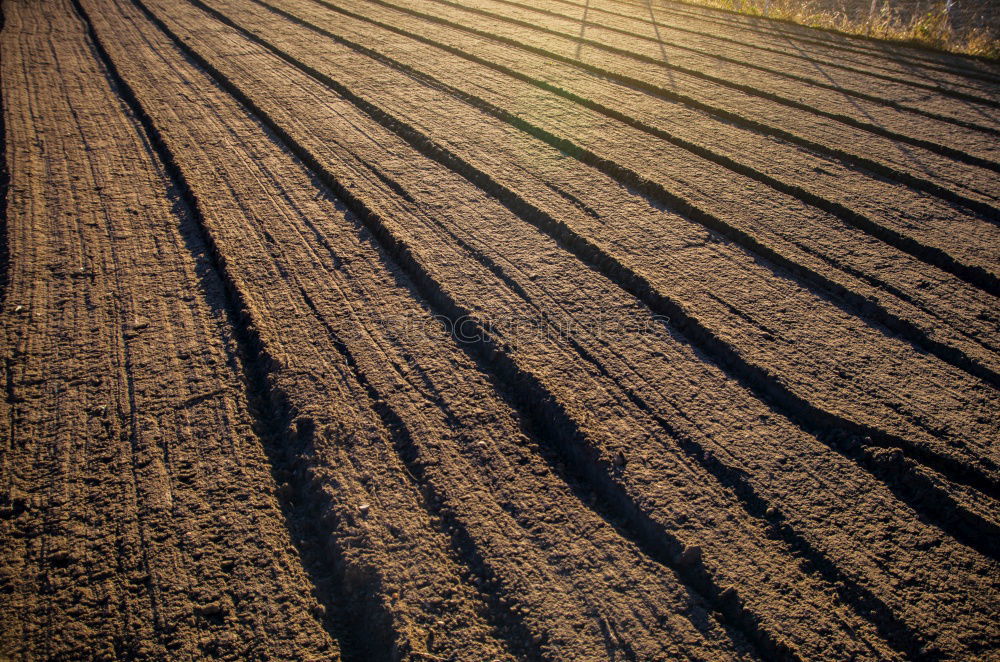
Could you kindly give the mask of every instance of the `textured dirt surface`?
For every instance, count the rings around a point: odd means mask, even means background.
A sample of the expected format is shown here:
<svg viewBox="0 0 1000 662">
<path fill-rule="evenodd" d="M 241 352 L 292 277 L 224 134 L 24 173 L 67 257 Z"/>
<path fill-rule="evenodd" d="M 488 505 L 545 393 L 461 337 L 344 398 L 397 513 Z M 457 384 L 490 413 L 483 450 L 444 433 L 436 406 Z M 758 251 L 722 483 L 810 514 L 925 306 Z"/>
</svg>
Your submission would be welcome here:
<svg viewBox="0 0 1000 662">
<path fill-rule="evenodd" d="M 996 660 L 1000 649 L 1000 66 L 679 5 L 606 0 L 3 0 L 0 57 L 3 153 L 0 450 L 0 659 L 660 660 Z"/>
</svg>

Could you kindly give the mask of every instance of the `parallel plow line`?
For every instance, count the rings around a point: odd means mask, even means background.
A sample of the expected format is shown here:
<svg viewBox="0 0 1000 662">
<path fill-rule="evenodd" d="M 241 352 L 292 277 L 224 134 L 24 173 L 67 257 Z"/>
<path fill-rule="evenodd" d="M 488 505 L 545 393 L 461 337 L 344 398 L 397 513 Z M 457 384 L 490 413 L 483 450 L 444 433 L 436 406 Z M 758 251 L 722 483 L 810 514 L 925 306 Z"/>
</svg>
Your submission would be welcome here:
<svg viewBox="0 0 1000 662">
<path fill-rule="evenodd" d="M 997 558 L 997 527 L 953 500 L 946 487 L 919 466 L 919 461 L 952 480 L 997 498 L 996 482 L 962 463 L 824 411 L 794 394 L 685 311 L 683 305 L 657 292 L 648 280 L 547 212 L 407 123 L 378 107 L 337 81 L 251 33 L 200 0 L 190 1 L 339 95 L 428 158 L 464 178 L 653 311 L 669 315 L 690 344 L 704 352 L 731 377 L 775 411 L 789 417 L 796 425 L 889 486 L 893 493 L 952 536 L 991 558 Z M 605 517 L 650 558 L 677 575 L 753 643 L 758 653 L 769 659 L 801 659 L 801 654 L 764 625 L 760 614 L 716 581 L 709 566 L 699 559 L 692 563 L 681 538 L 643 508 L 631 489 L 615 476 L 615 468 L 588 439 L 578 422 L 543 381 L 484 327 L 473 321 L 482 341 L 461 348 L 494 377 L 496 390 L 525 418 L 528 426 L 604 501 Z M 214 245 L 195 196 L 138 99 L 126 87 L 126 102 L 136 107 L 160 157 L 195 213 L 214 267 L 227 286 L 226 312 L 235 327 L 253 399 L 271 402 L 255 413 L 261 426 L 264 420 L 277 422 L 268 442 L 274 470 L 295 475 L 297 496 L 283 503 L 287 517 L 319 521 L 329 509 L 319 482 L 309 476 L 309 447 L 314 431 L 306 420 L 295 419 L 294 408 L 273 381 L 278 369 L 246 314 L 237 281 L 226 273 L 226 260 Z M 880 634 L 900 653 L 913 657 L 922 653 L 925 640 L 872 592 L 849 577 L 835 562 L 784 521 L 739 470 L 718 460 L 700 443 L 679 433 L 637 392 L 611 374 L 582 345 L 571 339 L 574 350 L 616 385 L 636 408 L 650 416 L 678 445 L 685 458 L 710 473 L 722 487 L 735 494 L 741 508 L 760 524 L 771 523 L 793 556 L 809 560 L 811 573 L 833 588 L 851 610 L 875 624 Z M 326 189 L 333 191 L 376 238 L 379 246 L 403 270 L 432 311 L 458 320 L 471 312 L 382 216 L 347 186 L 302 143 L 276 122 L 249 94 L 147 8 L 142 0 L 133 0 L 149 20 L 272 133 L 272 138 L 298 157 Z M 451 551 L 494 599 L 500 580 L 492 575 L 464 521 L 440 506 L 443 499 L 426 473 L 404 419 L 367 378 L 352 353 L 302 289 L 300 293 L 328 333 L 330 341 L 368 395 L 427 512 L 442 519 L 437 531 L 450 539 Z M 591 166 L 656 198 L 683 205 L 684 201 L 663 190 L 652 193 L 638 174 L 523 122 L 488 103 L 426 77 L 426 81 Z M 535 645 L 521 646 L 531 636 L 517 612 L 486 596 L 497 631 L 512 632 L 506 643 L 525 660 L 545 657 Z M 454 241 L 530 305 L 530 298 L 497 263 L 452 233 Z M 375 621 L 387 639 L 394 636 L 384 605 L 373 599 L 354 615 L 355 622 Z M 317 589 L 335 609 L 338 600 L 353 593 L 342 576 L 332 588 L 313 578 Z M 304 555 L 326 543 L 318 529 L 302 546 Z M 373 169 L 385 185 L 405 199 L 405 188 Z M 364 655 L 357 642 L 342 639 L 349 655 Z M 393 651 L 383 647 L 378 655 L 389 658 Z M 685 214 L 705 214 L 688 205 Z M 363 47 L 340 41 L 360 52 Z M 825 436 L 829 424 L 836 434 Z M 396 62 L 400 71 L 413 71 Z M 950 518 L 957 509 L 959 522 Z M 99 46 L 103 60 L 111 61 Z"/>
<path fill-rule="evenodd" d="M 417 458 L 419 453 L 410 431 L 404 419 L 364 374 L 349 347 L 338 336 L 336 331 L 323 317 L 306 292 L 301 290 L 302 296 L 326 329 L 332 345 L 341 355 L 357 381 L 367 393 L 374 409 L 391 436 L 392 446 L 421 497 L 421 504 L 431 516 L 431 521 L 439 520 L 438 530 L 451 544 L 453 555 L 461 560 L 489 608 L 489 616 L 496 632 L 500 634 L 509 648 L 518 658 L 531 662 L 543 659 L 537 646 L 531 644 L 533 637 L 519 614 L 499 600 L 503 594 L 498 580 L 476 546 L 475 539 L 463 522 L 450 509 L 441 507 L 445 500 L 438 492 L 426 474 L 423 463 Z M 361 626 L 363 613 L 356 613 L 351 616 L 356 621 L 355 627 Z"/>
<path fill-rule="evenodd" d="M 218 84 L 243 105 L 316 175 L 318 179 L 338 196 L 378 239 L 381 246 L 408 275 L 423 298 L 432 304 L 432 309 L 456 319 L 467 313 L 433 278 L 413 255 L 411 249 L 388 230 L 382 218 L 344 186 L 304 148 L 300 145 L 233 83 L 168 27 L 139 0 L 134 0 L 136 4 L 157 27 L 216 80 Z M 575 423 L 566 417 L 555 401 L 531 375 L 523 371 L 481 328 L 484 339 L 479 345 L 463 347 L 481 362 L 497 364 L 492 369 L 510 389 L 513 398 L 523 406 L 542 406 L 532 421 L 533 426 L 555 431 L 575 429 Z M 702 584 L 708 595 L 702 597 L 726 616 L 726 620 L 745 633 L 750 640 L 778 659 L 799 659 L 792 651 L 759 627 L 760 619 L 742 607 L 739 600 L 713 582 L 706 571 L 684 570 L 690 565 L 675 563 L 668 565 L 681 577 Z M 640 518 L 635 530 L 644 531 L 651 526 L 657 527 L 657 535 L 649 537 L 648 545 L 644 545 L 642 539 L 635 541 L 642 547 L 662 548 L 665 543 L 673 553 L 669 558 L 677 559 L 685 547 L 656 523 Z M 581 447 L 578 436 L 572 433 L 566 440 L 574 454 Z M 639 514 L 628 514 L 614 523 L 628 530 L 631 518 L 638 518 Z M 608 502 L 614 504 L 624 501 L 632 503 L 617 484 L 618 497 Z M 397 418 L 386 410 L 387 420 L 395 427 Z M 409 444 L 404 440 L 400 446 L 405 454 Z M 607 471 L 601 471 L 600 475 L 607 479 Z"/>
<path fill-rule="evenodd" d="M 263 441 L 275 474 L 282 470 L 293 474 L 306 443 L 293 427 L 294 410 L 284 393 L 272 383 L 276 363 L 269 354 L 251 319 L 247 317 L 249 309 L 205 221 L 199 202 L 178 165 L 171 150 L 129 84 L 122 76 L 104 46 L 88 13 L 78 0 L 72 0 L 73 6 L 83 21 L 95 52 L 117 87 L 124 102 L 139 121 L 174 187 L 180 194 L 193 219 L 213 272 L 223 285 L 225 294 L 225 313 L 238 344 L 241 367 L 244 376 L 255 429 Z M 315 594 L 330 616 L 342 612 L 341 597 L 317 579 L 319 558 L 309 559 L 310 552 L 326 547 L 324 541 L 315 539 L 301 542 L 298 536 L 292 536 L 310 572 Z M 288 497 L 281 499 L 283 513 L 289 522 L 305 513 L 304 507 L 294 504 Z M 323 622 L 329 633 L 343 644 L 341 629 L 328 619 Z M 322 507 L 308 506 L 310 510 L 323 511 Z"/>
<path fill-rule="evenodd" d="M 233 329 L 257 433 L 262 440 L 275 477 L 290 476 L 293 494 L 279 492 L 282 511 L 313 584 L 314 593 L 325 609 L 322 621 L 329 634 L 339 642 L 345 660 L 390 660 L 413 648 L 393 623 L 394 616 L 379 598 L 379 578 L 364 569 L 350 568 L 338 542 L 324 528 L 335 509 L 309 458 L 315 429 L 298 417 L 288 394 L 275 382 L 278 366 L 258 331 L 234 276 L 205 221 L 200 204 L 174 158 L 173 153 L 130 86 L 118 72 L 79 0 L 72 2 L 86 24 L 96 51 L 121 91 L 123 99 L 139 119 L 165 169 L 196 220 L 198 233 L 206 248 L 211 267 L 224 285 L 226 296 L 225 312 Z M 393 443 L 430 515 L 441 519 L 437 530 L 453 544 L 452 554 L 466 563 L 471 576 L 479 577 L 483 596 L 492 582 L 465 531 L 457 527 L 457 522 L 437 506 L 440 502 L 424 479 L 408 448 L 411 444 L 404 424 L 361 373 L 349 351 L 313 308 L 329 333 L 332 343 L 368 394 Z M 509 634 L 507 642 L 522 660 L 538 660 L 538 653 L 523 646 L 532 639 L 526 634 L 517 616 L 492 599 L 490 612 L 497 620 L 497 632 Z M 305 291 L 301 293 L 312 308 Z M 376 634 L 367 639 L 363 633 Z"/>
</svg>

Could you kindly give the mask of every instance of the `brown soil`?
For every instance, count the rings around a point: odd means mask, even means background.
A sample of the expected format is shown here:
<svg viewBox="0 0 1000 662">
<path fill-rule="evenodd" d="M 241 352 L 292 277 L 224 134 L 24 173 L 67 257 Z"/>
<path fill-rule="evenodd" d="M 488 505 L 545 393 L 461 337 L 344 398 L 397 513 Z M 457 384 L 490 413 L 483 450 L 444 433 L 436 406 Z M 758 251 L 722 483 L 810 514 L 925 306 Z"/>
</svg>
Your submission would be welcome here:
<svg viewBox="0 0 1000 662">
<path fill-rule="evenodd" d="M 0 46 L 3 151 L 0 454 L 0 657 L 13 659 L 678 660 L 989 660 L 1000 652 L 1000 115 L 1000 66 L 676 5 L 597 0 L 3 0 Z"/>
</svg>

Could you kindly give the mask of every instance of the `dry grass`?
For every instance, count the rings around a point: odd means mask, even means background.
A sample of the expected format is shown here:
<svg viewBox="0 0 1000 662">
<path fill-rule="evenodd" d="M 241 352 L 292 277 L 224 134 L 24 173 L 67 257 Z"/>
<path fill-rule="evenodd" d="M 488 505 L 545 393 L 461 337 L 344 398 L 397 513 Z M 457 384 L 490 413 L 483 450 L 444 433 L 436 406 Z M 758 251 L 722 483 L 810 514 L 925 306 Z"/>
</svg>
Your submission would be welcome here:
<svg viewBox="0 0 1000 662">
<path fill-rule="evenodd" d="M 952 26 L 946 3 L 942 2 L 924 13 L 906 17 L 881 0 L 872 2 L 871 9 L 862 16 L 851 16 L 843 12 L 824 8 L 821 0 L 682 0 L 689 3 L 723 9 L 743 14 L 784 20 L 807 26 L 833 30 L 854 35 L 861 35 L 893 41 L 913 43 L 946 51 L 1000 60 L 1000 37 L 983 26 L 964 30 L 956 30 Z"/>
</svg>

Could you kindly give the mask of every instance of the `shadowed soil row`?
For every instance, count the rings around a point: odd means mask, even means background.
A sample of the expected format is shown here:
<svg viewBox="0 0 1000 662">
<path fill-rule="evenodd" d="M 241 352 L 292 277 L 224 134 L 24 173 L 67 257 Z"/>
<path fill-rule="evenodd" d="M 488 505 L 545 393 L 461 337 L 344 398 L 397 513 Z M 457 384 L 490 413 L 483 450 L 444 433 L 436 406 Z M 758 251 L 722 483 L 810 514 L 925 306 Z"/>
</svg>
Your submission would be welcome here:
<svg viewBox="0 0 1000 662">
<path fill-rule="evenodd" d="M 343 15 L 361 19 L 397 34 L 432 46 L 549 91 L 762 182 L 823 209 L 906 252 L 946 270 L 994 294 L 998 292 L 994 251 L 982 250 L 972 238 L 996 233 L 996 228 L 984 220 L 958 213 L 950 206 L 934 202 L 899 185 L 885 185 L 867 173 L 847 168 L 841 163 L 732 126 L 673 103 L 665 107 L 645 95 L 568 66 L 526 53 L 513 53 L 490 40 L 432 24 L 423 24 L 418 34 L 379 19 L 391 19 L 392 13 L 369 6 L 364 16 L 325 1 L 322 5 Z M 347 38 L 362 39 L 385 32 L 341 19 L 333 24 L 339 31 L 336 36 L 326 30 L 325 34 L 400 68 L 415 72 L 407 63 L 434 52 L 432 63 L 445 58 L 435 69 L 454 73 L 454 64 L 440 51 L 428 50 L 402 40 L 386 41 L 394 58 L 361 46 Z M 288 7 L 298 13 L 291 14 L 274 5 L 267 5 L 293 20 L 313 19 L 307 26 L 329 25 L 330 16 L 301 3 Z M 911 220 L 920 212 L 941 225 L 939 232 Z M 629 114 L 615 110 L 627 98 Z M 958 224 L 967 225 L 970 234 L 963 239 Z M 483 101 L 476 95 L 459 92 L 464 99 Z M 886 204 L 903 199 L 906 205 Z M 420 68 L 426 70 L 427 59 L 422 59 Z M 448 78 L 457 85 L 467 81 Z M 978 266 L 961 263 L 983 261 Z M 981 251 L 974 257 L 969 250 Z M 441 85 L 440 78 L 431 83 Z"/>
<path fill-rule="evenodd" d="M 322 287 L 323 279 L 318 273 L 314 279 L 296 280 L 309 310 L 322 319 L 333 346 L 374 401 L 374 407 L 395 438 L 395 450 L 410 476 L 421 484 L 425 506 L 443 521 L 442 528 L 447 531 L 460 558 L 471 567 L 474 583 L 490 584 L 490 594 L 499 598 L 495 608 L 511 615 L 495 617 L 500 627 L 512 631 L 504 634 L 520 657 L 531 656 L 530 651 L 541 646 L 579 655 L 593 655 L 595 645 L 616 650 L 615 640 L 603 643 L 599 628 L 584 623 L 601 623 L 604 618 L 592 616 L 585 619 L 588 610 L 582 605 L 574 609 L 564 602 L 580 599 L 572 595 L 576 589 L 562 588 L 566 582 L 546 573 L 546 563 L 535 549 L 554 548 L 554 540 L 546 543 L 544 538 L 563 531 L 552 528 L 552 522 L 564 520 L 586 528 L 597 527 L 591 534 L 592 544 L 600 544 L 609 534 L 601 534 L 600 520 L 579 511 L 560 519 L 554 514 L 568 505 L 558 505 L 559 496 L 570 504 L 577 502 L 558 484 L 528 489 L 529 494 L 547 495 L 548 503 L 530 509 L 525 496 L 518 491 L 518 507 L 526 510 L 513 517 L 518 525 L 532 532 L 520 536 L 502 521 L 512 517 L 508 510 L 499 508 L 491 515 L 488 502 L 468 504 L 467 497 L 476 488 L 466 484 L 468 477 L 486 469 L 476 467 L 478 457 L 474 454 L 472 467 L 464 467 L 470 461 L 461 454 L 472 450 L 479 455 L 488 455 L 495 444 L 511 444 L 507 439 L 518 439 L 517 427 L 501 417 L 493 427 L 482 417 L 504 412 L 501 404 L 474 409 L 480 419 L 479 439 L 460 437 L 450 440 L 446 430 L 455 426 L 470 415 L 467 404 L 461 404 L 468 391 L 483 393 L 484 387 L 460 378 L 461 356 L 449 365 L 447 373 L 451 382 L 447 387 L 433 375 L 443 369 L 441 348 L 410 346 L 415 340 L 407 337 L 397 341 L 404 346 L 405 354 L 397 359 L 402 367 L 407 360 L 416 367 L 412 372 L 401 367 L 394 380 L 391 373 L 374 369 L 391 356 L 391 345 L 384 341 L 373 345 L 357 338 L 350 326 L 338 328 L 350 315 L 338 314 L 330 306 L 337 304 Z M 460 645 L 471 646 L 482 637 L 455 628 L 455 623 L 440 622 L 430 626 L 427 638 L 408 642 L 409 647 L 396 650 L 419 652 L 425 644 L 428 652 L 445 653 Z M 622 620 L 622 615 L 642 608 L 635 606 L 616 612 L 619 600 L 608 594 L 602 611 L 626 646 L 643 651 L 638 654 L 646 658 L 665 644 L 642 640 L 641 627 Z M 652 605 L 666 600 L 666 605 L 655 609 L 646 616 L 661 628 L 670 628 L 673 621 L 659 615 L 688 611 L 683 606 L 670 604 L 669 600 L 682 600 L 684 595 L 667 583 L 661 592 L 654 591 L 646 601 Z M 404 622 L 390 627 L 388 632 L 400 637 L 413 636 L 404 626 L 411 589 L 406 585 L 397 588 L 399 603 L 393 605 L 394 616 Z M 637 581 L 649 588 L 664 580 L 654 578 L 661 573 L 646 560 L 633 571 Z M 350 245 L 341 246 L 348 236 L 328 237 L 322 244 L 338 255 L 338 261 L 348 259 Z M 352 274 L 351 283 L 378 291 L 376 284 L 387 277 L 357 272 Z M 685 646 L 713 646 L 697 642 L 701 635 L 689 625 L 692 635 L 680 633 L 668 639 L 667 646 L 690 640 Z M 325 465 L 324 458 L 310 456 L 303 460 L 303 472 L 344 469 Z M 500 456 L 517 465 L 539 464 L 539 458 L 528 455 L 516 463 L 518 452 L 515 445 Z M 586 575 L 586 564 L 582 557 L 576 563 L 560 562 L 565 571 L 577 566 L 574 576 Z M 380 505 L 366 504 L 373 519 L 376 506 L 391 513 L 400 511 L 379 496 Z M 355 306 L 354 317 L 359 317 L 362 298 L 356 296 L 345 299 L 340 305 Z M 630 562 L 625 556 L 612 564 L 623 572 L 620 582 L 625 580 Z M 311 435 L 315 446 L 322 447 L 323 426 L 311 418 L 318 431 Z M 295 244 L 285 232 L 274 240 L 289 251 Z M 398 567 L 413 559 L 408 556 L 387 559 L 386 566 Z M 418 406 L 421 398 L 410 389 L 419 389 L 436 407 Z M 602 581 L 597 577 L 579 582 L 593 592 Z M 607 559 L 618 555 L 619 542 L 600 555 Z M 519 614 L 522 610 L 530 614 L 531 630 L 526 630 Z M 537 479 L 522 479 L 510 485 L 522 486 L 525 480 L 543 480 L 546 472 L 535 472 Z M 384 315 L 402 312 L 398 306 L 386 305 Z M 286 394 L 295 403 L 302 394 L 289 388 Z M 548 523 L 533 522 L 532 518 L 544 513 Z M 446 443 L 460 443 L 450 452 L 440 446 Z M 430 606 L 419 605 L 433 614 L 436 600 L 430 600 Z M 452 459 L 446 463 L 437 458 L 443 451 Z M 434 412 L 439 410 L 445 418 L 436 422 Z M 447 597 L 449 592 L 438 586 L 433 589 Z M 516 567 L 509 564 L 513 557 L 522 559 Z M 374 324 L 367 332 L 374 335 L 380 327 Z M 226 260 L 231 269 L 236 269 L 236 260 Z M 367 307 L 363 314 L 374 315 L 377 311 Z M 185 126 L 205 125 L 200 122 L 184 122 Z M 154 94 L 152 84 L 147 83 L 147 94 Z M 458 596 L 446 603 L 453 609 Z M 441 336 L 440 342 L 450 343 L 448 336 Z M 719 637 L 702 627 L 708 637 Z M 683 631 L 682 620 L 674 626 Z M 568 627 L 574 620 L 582 626 Z M 497 530 L 506 532 L 498 539 Z M 504 484 L 494 475 L 492 481 Z M 391 575 L 391 567 L 382 571 Z M 205 181 L 202 176 L 191 181 Z M 335 529 L 334 544 L 339 536 Z M 325 229 L 317 226 L 316 233 Z M 463 427 L 473 429 L 467 422 Z M 439 564 L 428 564 L 429 569 Z"/>
</svg>

